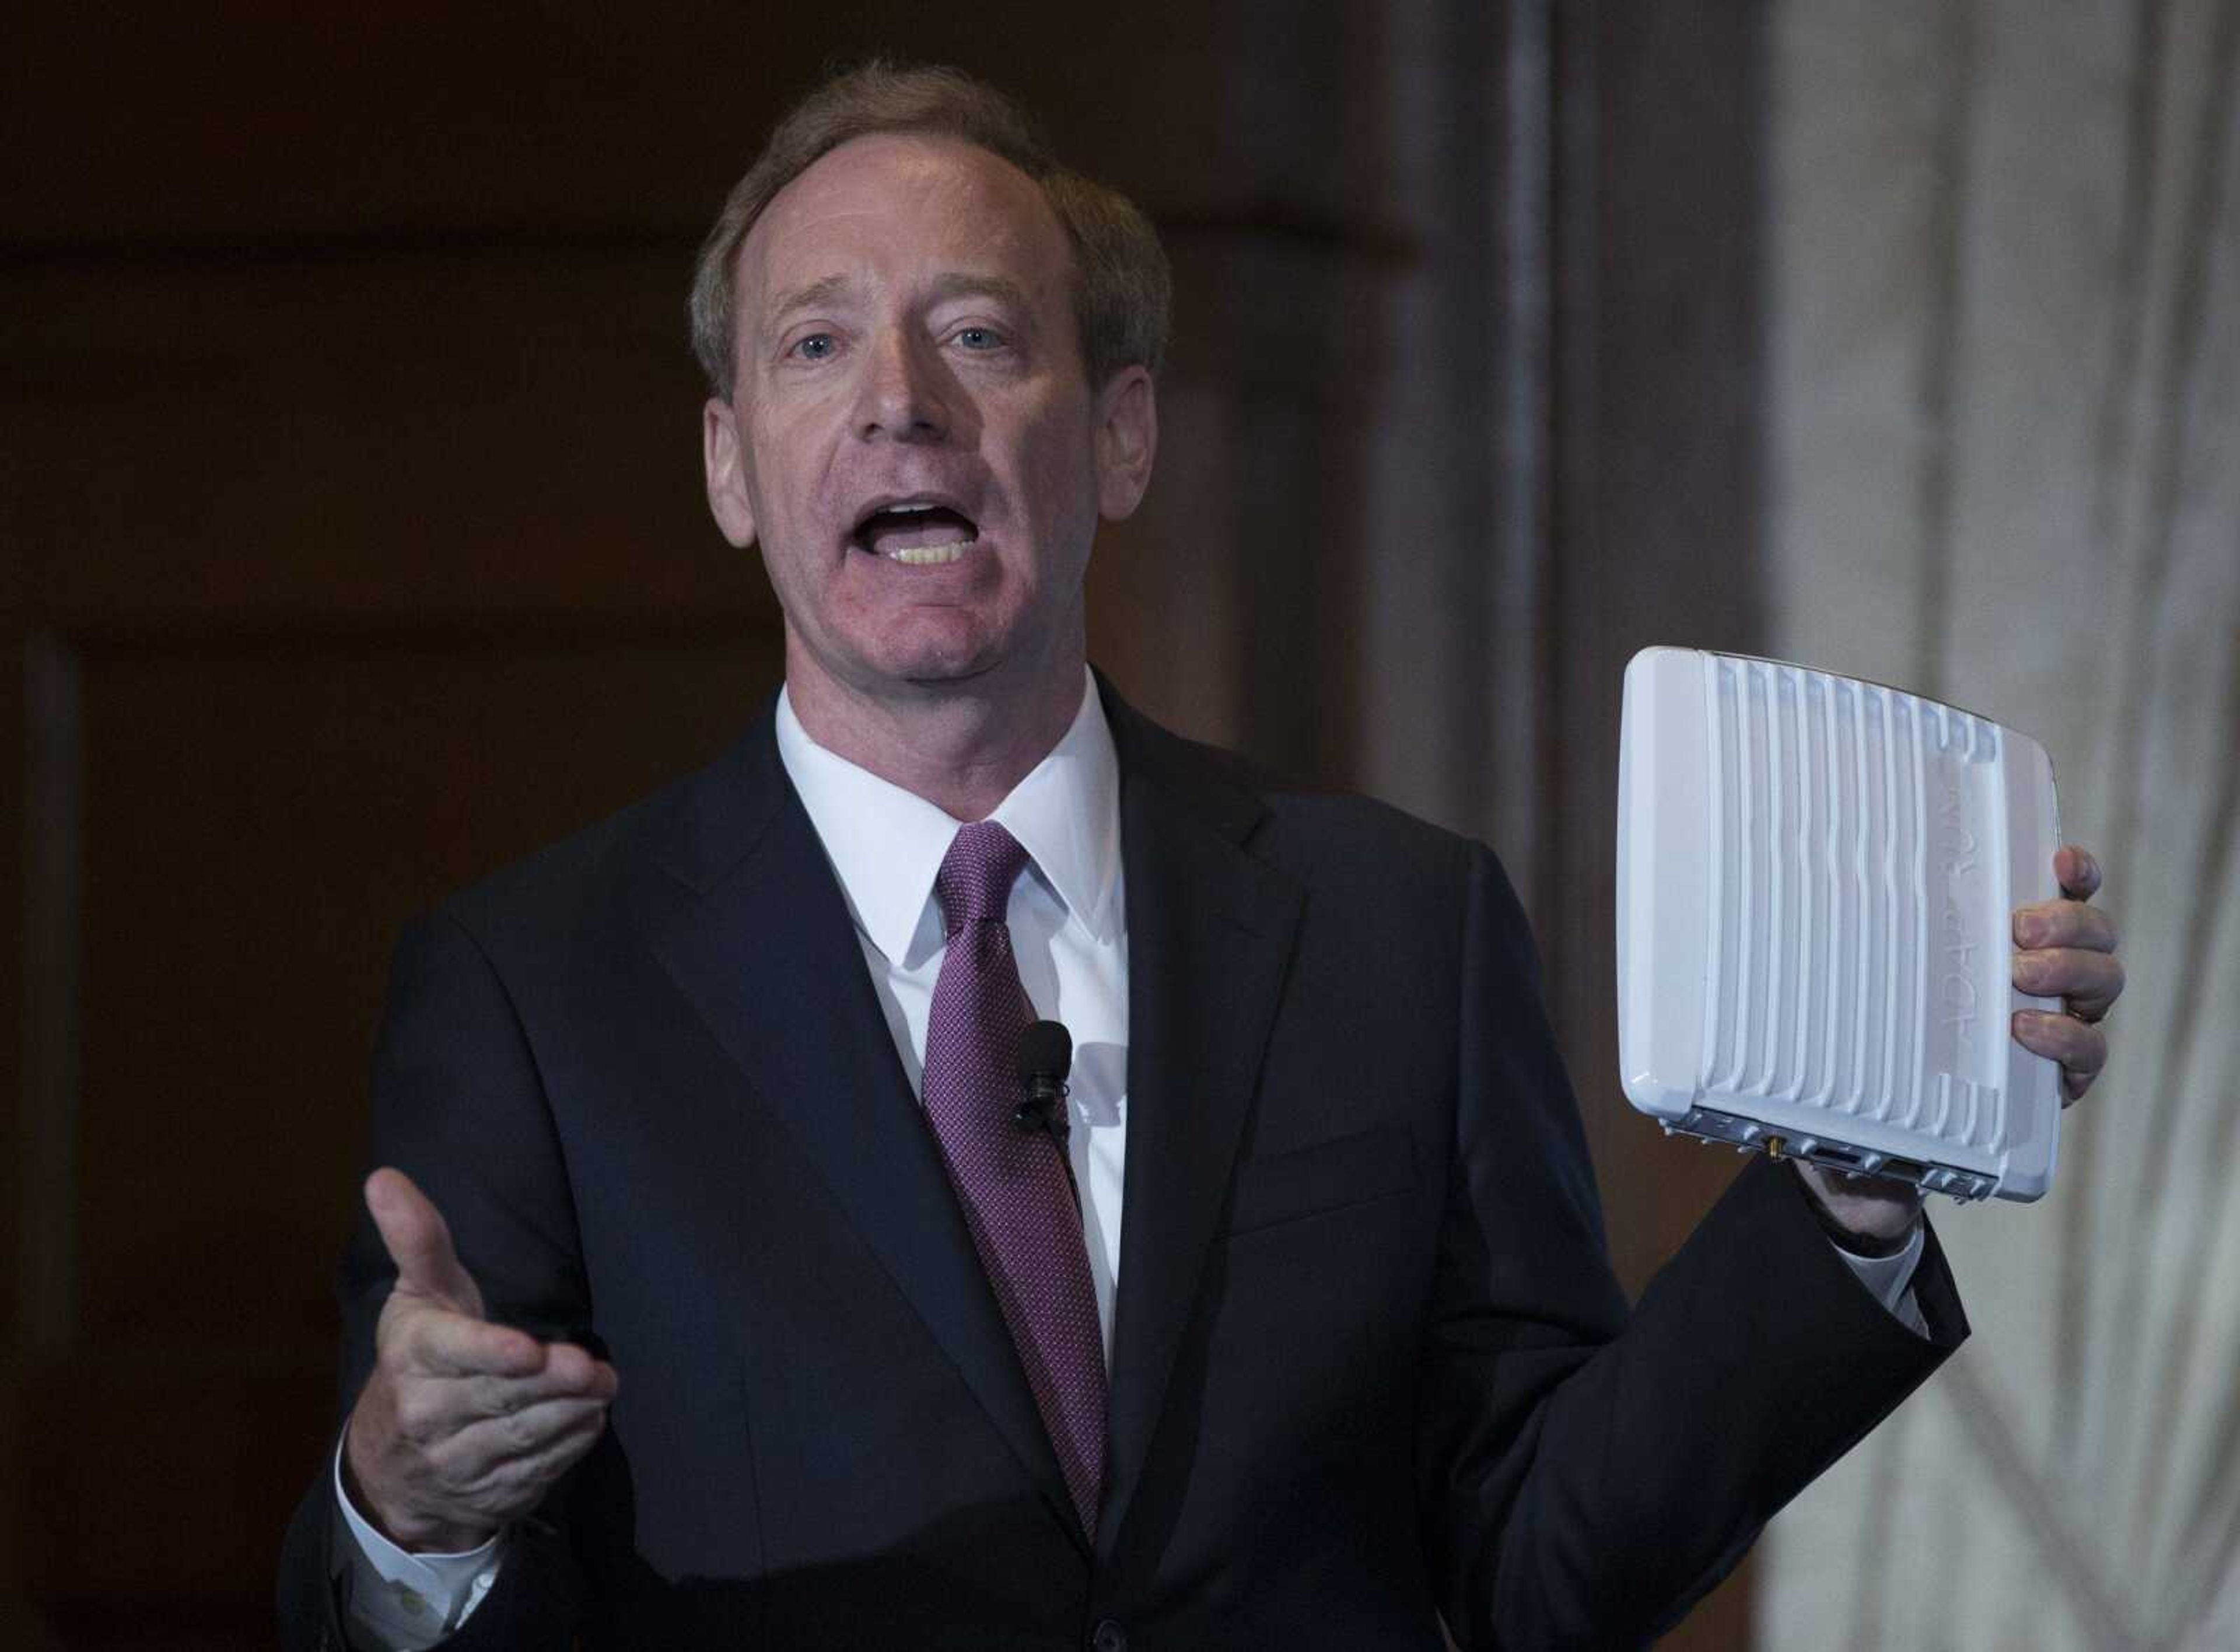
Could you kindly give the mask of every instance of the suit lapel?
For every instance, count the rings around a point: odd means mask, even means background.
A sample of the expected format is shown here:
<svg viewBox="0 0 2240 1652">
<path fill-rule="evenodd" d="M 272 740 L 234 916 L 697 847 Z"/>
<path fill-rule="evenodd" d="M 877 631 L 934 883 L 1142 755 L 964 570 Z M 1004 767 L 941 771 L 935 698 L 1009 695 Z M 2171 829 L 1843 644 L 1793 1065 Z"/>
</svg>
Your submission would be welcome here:
<svg viewBox="0 0 2240 1652">
<path fill-rule="evenodd" d="M 668 973 L 743 1074 L 754 1097 L 784 1120 L 794 1138 L 974 1393 L 1063 1522 L 1079 1535 L 1065 1485 L 933 1142 L 900 1065 L 838 885 L 813 829 L 780 764 L 767 711 L 753 734 L 701 781 L 678 814 L 658 856 L 684 893 L 650 917 L 653 948 Z"/>
<path fill-rule="evenodd" d="M 1209 759 L 1135 715 L 1106 687 L 1103 697 L 1123 769 L 1122 821 L 1129 949 L 1128 1145 L 1115 1343 L 1108 1413 L 1108 1456 L 1097 1549 L 1109 1559 L 1137 1489 L 1222 1213 L 1297 926 L 1303 899 L 1296 882 L 1251 856 L 1242 846 L 1264 812 L 1256 796 L 1215 772 Z"/>
</svg>

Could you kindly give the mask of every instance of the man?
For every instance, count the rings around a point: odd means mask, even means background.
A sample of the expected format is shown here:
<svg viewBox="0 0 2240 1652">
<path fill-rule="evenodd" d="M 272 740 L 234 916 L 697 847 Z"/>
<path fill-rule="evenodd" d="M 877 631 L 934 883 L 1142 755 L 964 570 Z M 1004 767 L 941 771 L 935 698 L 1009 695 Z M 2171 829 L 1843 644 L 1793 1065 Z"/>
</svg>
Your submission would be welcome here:
<svg viewBox="0 0 2240 1652">
<path fill-rule="evenodd" d="M 1288 792 L 1147 724 L 1086 670 L 1082 582 L 1097 523 L 1130 513 L 1150 477 L 1166 278 L 1155 239 L 1127 203 L 1054 167 L 989 90 L 945 72 L 868 70 L 830 83 L 785 120 L 711 236 L 696 294 L 710 508 L 733 544 L 758 544 L 787 619 L 784 695 L 716 767 L 457 898 L 403 943 L 376 1078 L 370 1213 L 345 1267 L 347 1428 L 290 1532 L 281 1608 L 290 1644 L 490 1645 L 1425 1646 L 1616 1646 L 1643 1640 L 1725 1573 L 1776 1508 L 1896 1403 L 1965 1333 L 1949 1276 L 1908 1189 L 1752 1166 L 1629 1317 L 1609 1272 L 1577 1117 L 1540 1011 L 1523 919 L 1490 854 L 1369 803 Z M 2065 899 L 2019 916 L 2019 975 L 2076 1012 L 2021 1021 L 2016 1035 L 2090 1083 L 2120 976 L 2088 856 L 2063 850 Z M 1080 1048 L 1065 1122 L 1019 1103 L 1014 1062 L 1030 1013 L 1064 1021 Z"/>
</svg>

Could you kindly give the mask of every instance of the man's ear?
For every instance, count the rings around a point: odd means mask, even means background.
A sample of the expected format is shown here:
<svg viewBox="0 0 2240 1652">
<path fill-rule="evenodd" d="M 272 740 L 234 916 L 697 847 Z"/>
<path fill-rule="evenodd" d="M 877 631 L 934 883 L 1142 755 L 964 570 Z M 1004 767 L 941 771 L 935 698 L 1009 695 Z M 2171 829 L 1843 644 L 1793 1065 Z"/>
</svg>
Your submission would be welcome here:
<svg viewBox="0 0 2240 1652">
<path fill-rule="evenodd" d="M 756 533 L 753 509 L 745 487 L 742 437 L 734 405 L 712 396 L 703 405 L 703 464 L 707 499 L 720 532 L 733 547 L 743 549 L 753 543 Z"/>
<path fill-rule="evenodd" d="M 1154 382 L 1146 367 L 1133 363 L 1115 374 L 1097 396 L 1094 432 L 1100 513 L 1106 520 L 1121 521 L 1133 514 L 1149 485 L 1157 443 L 1157 422 Z"/>
</svg>

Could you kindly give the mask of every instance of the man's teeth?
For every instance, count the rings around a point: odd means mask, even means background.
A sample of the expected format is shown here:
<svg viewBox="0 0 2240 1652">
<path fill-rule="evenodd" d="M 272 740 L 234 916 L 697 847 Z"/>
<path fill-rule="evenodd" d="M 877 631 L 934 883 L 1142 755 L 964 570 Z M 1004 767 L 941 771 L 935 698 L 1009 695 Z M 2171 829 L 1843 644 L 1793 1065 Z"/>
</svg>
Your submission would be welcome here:
<svg viewBox="0 0 2240 1652">
<path fill-rule="evenodd" d="M 902 548 L 884 553 L 890 560 L 913 566 L 938 565 L 957 562 L 977 540 L 966 540 L 945 544 Z"/>
</svg>

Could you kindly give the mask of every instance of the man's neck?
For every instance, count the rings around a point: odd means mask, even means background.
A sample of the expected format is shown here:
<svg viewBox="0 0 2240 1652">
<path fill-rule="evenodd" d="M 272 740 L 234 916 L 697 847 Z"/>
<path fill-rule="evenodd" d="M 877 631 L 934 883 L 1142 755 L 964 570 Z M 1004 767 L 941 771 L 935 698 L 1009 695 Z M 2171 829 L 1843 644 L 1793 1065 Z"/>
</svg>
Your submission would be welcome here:
<svg viewBox="0 0 2240 1652">
<path fill-rule="evenodd" d="M 1085 663 L 1078 658 L 1049 673 L 1029 694 L 978 683 L 926 686 L 901 695 L 869 696 L 855 692 L 823 673 L 790 657 L 787 691 L 794 713 L 810 738 L 828 750 L 967 822 L 984 819 L 1063 737 L 1080 709 Z"/>
</svg>

